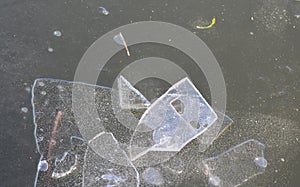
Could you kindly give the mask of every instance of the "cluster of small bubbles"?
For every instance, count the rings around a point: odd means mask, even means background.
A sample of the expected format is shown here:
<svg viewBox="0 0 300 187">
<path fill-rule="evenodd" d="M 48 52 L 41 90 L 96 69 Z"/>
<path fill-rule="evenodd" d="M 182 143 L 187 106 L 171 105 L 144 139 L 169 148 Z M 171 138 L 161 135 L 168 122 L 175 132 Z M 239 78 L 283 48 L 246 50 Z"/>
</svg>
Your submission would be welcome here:
<svg viewBox="0 0 300 187">
<path fill-rule="evenodd" d="M 267 166 L 267 162 L 265 158 L 263 157 L 256 157 L 254 160 L 255 164 L 260 167 L 262 168 L 266 168 Z"/>
<path fill-rule="evenodd" d="M 109 16 L 109 11 L 105 8 L 103 7 L 99 7 L 99 9 L 102 14 L 107 16 L 108 14 Z"/>
<path fill-rule="evenodd" d="M 61 37 L 62 35 L 61 31 L 57 30 L 56 29 L 53 33 L 53 35 L 57 37 Z"/>
<path fill-rule="evenodd" d="M 47 94 L 46 91 L 41 91 L 41 92 L 42 95 L 46 95 Z"/>
<path fill-rule="evenodd" d="M 45 160 L 43 160 L 39 162 L 38 169 L 40 171 L 47 171 L 48 169 L 48 162 Z"/>
<path fill-rule="evenodd" d="M 22 107 L 21 110 L 23 113 L 27 113 L 28 112 L 28 108 L 26 107 Z"/>
<path fill-rule="evenodd" d="M 219 186 L 220 184 L 220 178 L 216 176 L 213 176 L 209 178 L 209 183 L 214 186 Z"/>
<path fill-rule="evenodd" d="M 49 47 L 48 50 L 48 52 L 52 53 L 54 50 L 53 48 Z"/>
</svg>

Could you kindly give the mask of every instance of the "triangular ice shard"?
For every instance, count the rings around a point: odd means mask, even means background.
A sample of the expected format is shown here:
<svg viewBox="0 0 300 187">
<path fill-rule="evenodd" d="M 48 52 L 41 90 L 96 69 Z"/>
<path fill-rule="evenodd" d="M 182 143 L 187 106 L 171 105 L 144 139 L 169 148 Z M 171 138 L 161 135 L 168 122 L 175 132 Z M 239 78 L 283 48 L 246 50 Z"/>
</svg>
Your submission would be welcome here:
<svg viewBox="0 0 300 187">
<path fill-rule="evenodd" d="M 118 84 L 119 96 L 120 106 L 121 108 L 126 110 L 139 109 L 143 109 L 148 107 L 151 103 L 136 89 L 122 76 L 121 75 L 118 79 Z"/>
<path fill-rule="evenodd" d="M 189 142 L 204 132 L 217 118 L 216 114 L 193 84 L 188 78 L 185 78 L 174 85 L 148 108 L 141 118 L 132 138 L 130 147 L 131 159 L 134 160 L 150 151 L 179 151 Z"/>
</svg>

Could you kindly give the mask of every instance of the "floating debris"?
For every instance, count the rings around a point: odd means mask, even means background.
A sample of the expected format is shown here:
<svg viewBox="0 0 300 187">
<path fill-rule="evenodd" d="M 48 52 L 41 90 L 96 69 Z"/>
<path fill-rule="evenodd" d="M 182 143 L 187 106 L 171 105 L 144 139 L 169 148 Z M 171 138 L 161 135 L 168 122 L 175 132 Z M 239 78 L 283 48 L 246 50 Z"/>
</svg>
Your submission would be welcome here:
<svg viewBox="0 0 300 187">
<path fill-rule="evenodd" d="M 213 19 L 212 17 L 212 20 L 210 24 L 211 25 L 205 26 L 196 26 L 197 29 L 207 29 L 211 28 L 215 25 L 216 21 L 216 20 L 215 16 Z"/>
<path fill-rule="evenodd" d="M 300 18 L 300 14 L 297 14 L 293 16 L 296 18 Z"/>
<path fill-rule="evenodd" d="M 100 12 L 104 15 L 106 16 L 109 15 L 110 12 L 104 7 L 100 6 L 102 7 L 99 7 Z"/>
<path fill-rule="evenodd" d="M 61 31 L 57 30 L 56 29 L 53 33 L 53 35 L 57 37 L 61 37 L 62 35 Z"/>
<path fill-rule="evenodd" d="M 28 108 L 26 107 L 22 107 L 21 110 L 23 113 L 27 113 L 28 112 Z"/>
<path fill-rule="evenodd" d="M 251 35 L 254 35 L 254 33 L 252 32 L 248 33 Z"/>
<path fill-rule="evenodd" d="M 52 53 L 54 50 L 53 48 L 49 47 L 48 50 L 48 52 Z"/>
<path fill-rule="evenodd" d="M 128 47 L 124 38 L 121 32 L 120 33 L 114 36 L 113 39 L 116 43 L 120 45 L 125 47 L 126 51 L 128 56 L 130 56 L 130 53 Z"/>
</svg>

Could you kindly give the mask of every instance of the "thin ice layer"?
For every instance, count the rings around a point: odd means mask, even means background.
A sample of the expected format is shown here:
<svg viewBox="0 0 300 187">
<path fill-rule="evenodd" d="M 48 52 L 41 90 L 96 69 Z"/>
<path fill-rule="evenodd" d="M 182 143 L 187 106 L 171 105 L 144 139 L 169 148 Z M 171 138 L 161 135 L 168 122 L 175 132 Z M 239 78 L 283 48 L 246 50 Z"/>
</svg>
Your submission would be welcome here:
<svg viewBox="0 0 300 187">
<path fill-rule="evenodd" d="M 84 174 L 83 186 L 87 187 L 92 186 L 139 186 L 139 174 L 134 166 L 131 162 L 126 154 L 120 147 L 117 141 L 111 133 L 107 133 L 103 132 L 98 135 L 90 141 L 89 140 L 89 145 L 85 155 Z"/>
<path fill-rule="evenodd" d="M 238 186 L 242 183 L 259 174 L 263 173 L 267 165 L 267 162 L 264 158 L 264 144 L 263 144 L 256 140 L 248 140 L 232 148 L 218 156 L 210 158 L 203 160 L 204 168 L 204 173 L 208 176 L 209 180 L 208 180 L 211 185 L 216 186 L 226 187 L 233 186 Z"/>
<path fill-rule="evenodd" d="M 188 78 L 184 78 L 171 87 L 170 89 L 152 104 L 146 111 L 141 118 L 133 136 L 130 149 L 131 159 L 134 160 L 150 151 L 179 151 L 189 142 L 204 132 L 218 117 L 200 93 Z"/>
<path fill-rule="evenodd" d="M 147 108 L 149 107 L 151 103 L 136 89 L 122 76 L 121 75 L 118 79 L 118 84 L 119 100 L 121 109 L 126 109 L 130 110 L 135 109 L 142 109 Z"/>
</svg>

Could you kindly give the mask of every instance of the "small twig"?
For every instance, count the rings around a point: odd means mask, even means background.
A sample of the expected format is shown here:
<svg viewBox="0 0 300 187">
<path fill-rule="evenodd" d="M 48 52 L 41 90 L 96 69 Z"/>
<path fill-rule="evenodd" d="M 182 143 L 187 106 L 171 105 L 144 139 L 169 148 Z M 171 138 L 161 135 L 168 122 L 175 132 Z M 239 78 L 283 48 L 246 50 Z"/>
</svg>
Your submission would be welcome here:
<svg viewBox="0 0 300 187">
<path fill-rule="evenodd" d="M 49 159 L 51 156 L 51 152 L 55 144 L 55 135 L 56 135 L 59 122 L 61 121 L 62 113 L 61 111 L 58 111 L 54 122 L 53 130 L 52 130 L 49 142 L 49 144 L 47 158 Z"/>
<path fill-rule="evenodd" d="M 50 179 L 51 165 L 49 161 L 51 156 L 51 154 L 52 150 L 55 144 L 55 136 L 57 132 L 58 124 L 60 123 L 62 116 L 62 112 L 60 111 L 58 111 L 56 116 L 55 119 L 53 127 L 49 141 L 48 151 L 47 155 L 48 165 L 48 171 L 47 171 L 49 175 L 48 186 L 50 186 L 50 182 L 51 178 Z"/>
<path fill-rule="evenodd" d="M 128 56 L 130 56 L 130 53 L 128 47 L 124 38 L 121 32 L 120 31 L 120 36 L 122 41 L 124 45 Z"/>
</svg>

